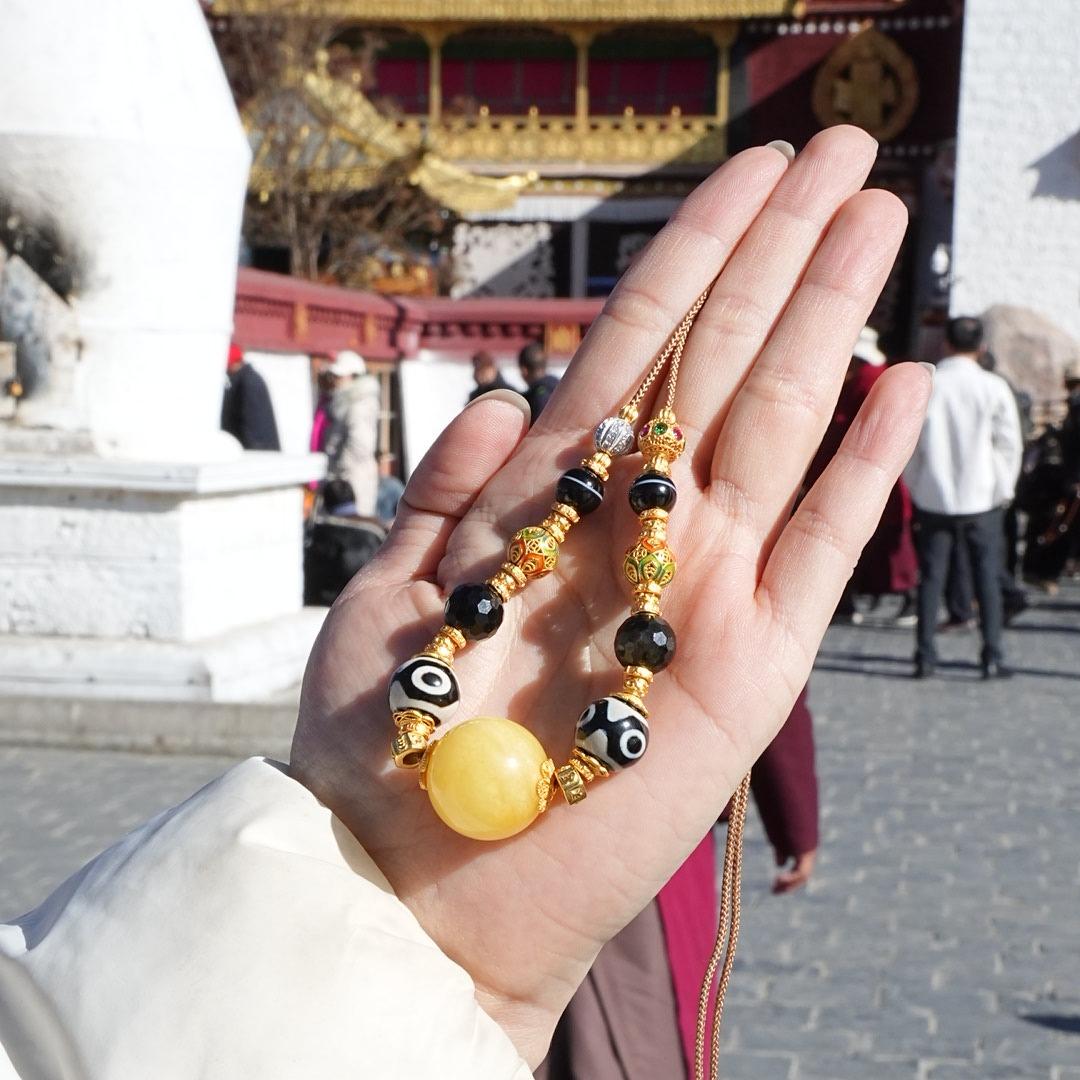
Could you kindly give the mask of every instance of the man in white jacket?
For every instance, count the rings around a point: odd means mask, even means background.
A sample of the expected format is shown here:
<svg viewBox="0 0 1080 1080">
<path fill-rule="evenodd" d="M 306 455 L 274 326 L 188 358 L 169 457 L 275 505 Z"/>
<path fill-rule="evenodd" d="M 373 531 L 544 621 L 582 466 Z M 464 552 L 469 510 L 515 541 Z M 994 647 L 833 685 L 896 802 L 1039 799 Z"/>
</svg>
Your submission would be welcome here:
<svg viewBox="0 0 1080 1080">
<path fill-rule="evenodd" d="M 939 609 L 955 543 L 967 547 L 980 613 L 983 678 L 1009 677 L 1002 653 L 1004 544 L 1003 519 L 1005 507 L 1012 501 L 1022 461 L 1023 443 L 1015 397 L 1005 380 L 979 366 L 984 327 L 977 318 L 960 317 L 949 320 L 945 336 L 952 353 L 938 363 L 934 388 L 920 440 L 904 474 L 916 508 L 916 531 L 920 570 L 915 677 L 924 678 L 935 674 L 937 659 L 934 642 Z"/>
</svg>

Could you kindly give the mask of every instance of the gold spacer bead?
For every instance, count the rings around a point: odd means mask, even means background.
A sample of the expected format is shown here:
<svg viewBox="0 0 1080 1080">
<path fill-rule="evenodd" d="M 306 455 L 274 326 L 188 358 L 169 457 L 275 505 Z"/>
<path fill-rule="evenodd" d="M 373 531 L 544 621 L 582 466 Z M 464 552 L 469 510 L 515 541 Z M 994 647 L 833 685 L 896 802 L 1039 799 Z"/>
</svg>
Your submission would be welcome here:
<svg viewBox="0 0 1080 1080">
<path fill-rule="evenodd" d="M 618 413 L 618 417 L 632 424 L 639 418 L 640 412 L 637 406 L 632 404 L 627 404 L 620 409 Z"/>
<path fill-rule="evenodd" d="M 584 800 L 587 794 L 583 777 L 578 770 L 574 768 L 573 764 L 566 764 L 556 769 L 555 778 L 559 788 L 568 804 L 573 805 Z"/>
<path fill-rule="evenodd" d="M 466 646 L 467 641 L 460 631 L 453 627 L 444 625 L 432 640 L 422 651 L 421 655 L 428 655 L 436 657 L 448 664 L 452 664 L 455 654 Z"/>
<path fill-rule="evenodd" d="M 640 701 L 646 696 L 654 677 L 654 673 L 650 669 L 639 666 L 632 666 L 625 669 L 624 680 L 622 694 L 629 695 Z"/>
<path fill-rule="evenodd" d="M 653 582 L 648 582 L 635 588 L 632 595 L 632 613 L 646 612 L 652 614 L 660 614 L 661 609 L 660 602 L 662 591 L 662 587 Z"/>
<path fill-rule="evenodd" d="M 498 572 L 488 579 L 486 583 L 496 590 L 502 601 L 506 603 L 528 580 L 519 568 L 510 564 L 504 564 Z"/>
<path fill-rule="evenodd" d="M 667 522 L 669 518 L 669 512 L 661 508 L 651 508 L 644 511 L 639 515 L 642 522 Z"/>
<path fill-rule="evenodd" d="M 541 765 L 541 775 L 536 784 L 539 812 L 542 813 L 546 811 L 554 795 L 556 768 L 552 759 L 548 758 Z"/>
<path fill-rule="evenodd" d="M 610 454 L 603 451 L 597 451 L 581 462 L 582 467 L 588 469 L 597 475 L 602 481 L 606 482 L 610 479 L 608 470 L 613 460 Z"/>
<path fill-rule="evenodd" d="M 656 472 L 669 477 L 671 473 L 671 463 L 666 457 L 654 456 L 646 460 L 646 471 Z"/>
<path fill-rule="evenodd" d="M 552 507 L 552 513 L 560 515 L 568 521 L 571 525 L 576 524 L 580 521 L 580 516 L 577 510 L 573 507 L 567 504 L 560 502 L 555 502 Z"/>
<path fill-rule="evenodd" d="M 560 545 L 565 542 L 566 536 L 572 524 L 566 517 L 556 511 L 554 511 L 541 522 L 541 527 L 550 533 Z"/>
<path fill-rule="evenodd" d="M 437 722 L 428 715 L 415 710 L 404 710 L 393 713 L 393 718 L 398 730 L 391 742 L 391 752 L 395 765 L 399 768 L 418 768 L 421 764 Z"/>
<path fill-rule="evenodd" d="M 569 763 L 582 777 L 587 783 L 596 778 L 602 778 L 609 775 L 609 771 L 598 759 L 579 748 L 575 748 L 571 755 Z"/>
<path fill-rule="evenodd" d="M 675 412 L 669 406 L 664 406 L 657 412 L 655 419 L 670 425 L 677 423 L 677 418 Z"/>
</svg>

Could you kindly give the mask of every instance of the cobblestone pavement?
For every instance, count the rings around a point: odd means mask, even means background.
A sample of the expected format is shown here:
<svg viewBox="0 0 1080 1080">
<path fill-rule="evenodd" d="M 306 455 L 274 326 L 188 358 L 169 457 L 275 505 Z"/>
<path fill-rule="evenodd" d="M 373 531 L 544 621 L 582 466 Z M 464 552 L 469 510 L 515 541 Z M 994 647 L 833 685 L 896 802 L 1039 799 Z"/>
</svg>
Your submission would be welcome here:
<svg viewBox="0 0 1080 1080">
<path fill-rule="evenodd" d="M 724 1080 L 998 1080 L 1080 1080 L 1080 589 L 1072 588 L 1023 615 L 1007 639 L 1019 676 L 1010 683 L 983 684 L 976 676 L 974 635 L 942 638 L 943 677 L 923 684 L 909 680 L 912 631 L 870 626 L 833 628 L 824 644 L 812 686 L 822 790 L 823 844 L 818 873 L 806 892 L 781 898 L 768 894 L 772 863 L 755 819 L 748 834 L 742 940 L 725 1026 Z M 0 747 L 0 916 L 25 910 L 108 841 L 221 772 L 229 760 Z"/>
</svg>

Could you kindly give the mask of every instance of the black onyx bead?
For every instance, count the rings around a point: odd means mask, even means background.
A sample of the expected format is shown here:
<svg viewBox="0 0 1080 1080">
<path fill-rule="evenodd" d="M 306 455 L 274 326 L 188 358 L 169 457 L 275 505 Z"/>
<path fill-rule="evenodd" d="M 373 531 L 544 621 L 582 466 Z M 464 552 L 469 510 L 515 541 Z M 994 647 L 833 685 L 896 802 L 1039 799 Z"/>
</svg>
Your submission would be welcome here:
<svg viewBox="0 0 1080 1080">
<path fill-rule="evenodd" d="M 575 467 L 564 473 L 557 482 L 556 495 L 557 500 L 572 507 L 582 515 L 591 513 L 600 507 L 604 496 L 604 485 L 602 480 L 590 470 L 583 467 Z"/>
<path fill-rule="evenodd" d="M 500 626 L 503 618 L 502 600 L 492 586 L 485 584 L 465 584 L 456 588 L 449 597 L 445 606 L 445 622 L 460 631 L 467 639 L 476 640 L 487 638 L 496 632 Z"/>
<path fill-rule="evenodd" d="M 661 670 L 667 666 L 675 655 L 676 637 L 671 625 L 659 616 L 643 612 L 632 615 L 620 626 L 615 636 L 615 651 L 619 664 L 625 667 L 638 666 L 647 668 L 654 672 Z"/>
<path fill-rule="evenodd" d="M 639 475 L 633 482 L 628 493 L 631 508 L 637 515 L 648 509 L 657 509 L 670 510 L 676 503 L 677 489 L 670 478 L 659 472 L 651 471 Z"/>
</svg>

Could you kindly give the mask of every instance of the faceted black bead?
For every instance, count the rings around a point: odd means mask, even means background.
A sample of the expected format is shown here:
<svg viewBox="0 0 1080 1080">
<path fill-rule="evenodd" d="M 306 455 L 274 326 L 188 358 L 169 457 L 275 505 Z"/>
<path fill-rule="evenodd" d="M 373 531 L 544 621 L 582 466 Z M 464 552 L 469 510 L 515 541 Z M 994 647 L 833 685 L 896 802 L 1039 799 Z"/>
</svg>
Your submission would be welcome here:
<svg viewBox="0 0 1080 1080">
<path fill-rule="evenodd" d="M 467 639 L 476 640 L 487 638 L 497 631 L 503 619 L 502 601 L 495 589 L 488 584 L 465 584 L 456 588 L 449 597 L 445 606 L 445 622 L 460 631 Z"/>
<path fill-rule="evenodd" d="M 645 667 L 654 672 L 661 670 L 667 666 L 675 655 L 676 637 L 671 625 L 659 616 L 643 612 L 632 615 L 618 629 L 615 640 L 615 652 L 619 663 L 624 667 L 635 666 Z"/>
<path fill-rule="evenodd" d="M 604 483 L 595 473 L 583 467 L 575 467 L 563 474 L 556 487 L 556 497 L 558 501 L 570 505 L 582 515 L 591 513 L 600 507 L 604 494 Z"/>
<path fill-rule="evenodd" d="M 657 509 L 670 510 L 675 504 L 677 496 L 677 489 L 670 478 L 659 472 L 649 471 L 638 476 L 633 482 L 628 492 L 630 505 L 634 512 L 639 514 L 648 509 Z"/>
</svg>

